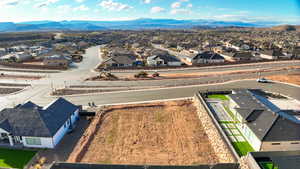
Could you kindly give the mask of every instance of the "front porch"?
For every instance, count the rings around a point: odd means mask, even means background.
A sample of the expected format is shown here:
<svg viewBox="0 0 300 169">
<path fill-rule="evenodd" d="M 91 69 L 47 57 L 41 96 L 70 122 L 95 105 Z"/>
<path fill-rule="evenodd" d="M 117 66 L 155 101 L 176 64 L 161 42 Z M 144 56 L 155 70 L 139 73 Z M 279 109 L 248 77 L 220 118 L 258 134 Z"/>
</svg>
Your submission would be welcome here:
<svg viewBox="0 0 300 169">
<path fill-rule="evenodd" d="M 3 147 L 13 147 L 11 146 L 18 147 L 23 147 L 22 138 L 21 136 L 12 136 L 11 134 L 7 133 L 0 133 L 0 146 Z"/>
</svg>

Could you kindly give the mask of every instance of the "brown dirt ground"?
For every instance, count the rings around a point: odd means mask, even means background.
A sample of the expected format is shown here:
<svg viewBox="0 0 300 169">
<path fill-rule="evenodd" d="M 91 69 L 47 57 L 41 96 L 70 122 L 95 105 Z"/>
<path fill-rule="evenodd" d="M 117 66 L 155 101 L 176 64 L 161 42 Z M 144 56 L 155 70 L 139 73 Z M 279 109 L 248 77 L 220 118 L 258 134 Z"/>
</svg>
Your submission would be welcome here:
<svg viewBox="0 0 300 169">
<path fill-rule="evenodd" d="M 37 61 L 33 62 L 25 62 L 22 64 L 31 65 L 44 65 L 42 61 Z"/>
<path fill-rule="evenodd" d="M 266 78 L 272 80 L 277 81 L 284 82 L 293 84 L 300 85 L 300 73 L 294 73 L 296 74 L 280 75 L 269 76 Z"/>
<path fill-rule="evenodd" d="M 34 76 L 20 75 L 11 75 L 3 74 L 5 75 L 0 75 L 0 79 L 20 79 L 33 80 L 37 80 L 43 78 L 40 76 Z"/>
<path fill-rule="evenodd" d="M 2 88 L 1 86 L 0 90 L 0 94 L 9 94 L 17 92 L 22 90 L 22 88 Z"/>
<path fill-rule="evenodd" d="M 106 112 L 102 119 L 99 128 L 92 133 L 93 137 L 87 148 L 80 152 L 81 159 L 75 158 L 77 162 L 113 164 L 164 165 L 181 165 L 204 164 L 211 164 L 219 162 L 210 144 L 200 121 L 196 113 L 196 109 L 193 105 L 193 101 L 173 101 L 153 104 L 147 104 L 123 107 L 115 107 Z M 74 154 L 79 153 L 74 151 L 68 159 L 74 159 Z M 87 135 L 82 139 L 86 140 Z"/>
<path fill-rule="evenodd" d="M 160 73 L 160 76 L 158 77 L 151 77 L 151 75 L 150 75 L 146 78 L 136 78 L 130 75 L 120 76 L 118 78 L 113 80 L 128 81 L 147 80 L 156 80 L 175 79 L 195 78 L 207 77 L 214 76 L 229 75 L 236 74 L 240 74 L 264 72 L 279 71 L 291 69 L 300 69 L 300 66 L 291 66 L 289 67 L 284 68 L 266 69 L 260 69 L 258 72 L 258 69 L 241 70 L 235 71 L 212 72 L 205 72 L 185 73 Z M 93 78 L 89 78 L 85 80 L 90 81 L 102 81 L 100 80 L 107 81 L 111 81 L 108 79 L 100 79 L 95 77 L 91 77 Z"/>
</svg>

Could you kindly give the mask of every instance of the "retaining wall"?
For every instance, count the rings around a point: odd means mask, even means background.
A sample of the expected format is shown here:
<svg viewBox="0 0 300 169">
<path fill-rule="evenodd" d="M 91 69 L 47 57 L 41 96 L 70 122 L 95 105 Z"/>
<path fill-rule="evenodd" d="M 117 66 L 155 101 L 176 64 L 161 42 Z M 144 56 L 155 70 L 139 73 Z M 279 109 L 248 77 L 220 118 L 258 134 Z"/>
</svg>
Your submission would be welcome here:
<svg viewBox="0 0 300 169">
<path fill-rule="evenodd" d="M 200 93 L 199 93 L 194 96 L 194 103 L 197 108 L 197 113 L 201 122 L 205 130 L 209 140 L 218 158 L 220 163 L 233 163 L 238 161 L 239 160 L 239 156 L 238 155 L 235 151 L 226 135 L 208 107 L 205 101 Z"/>
</svg>

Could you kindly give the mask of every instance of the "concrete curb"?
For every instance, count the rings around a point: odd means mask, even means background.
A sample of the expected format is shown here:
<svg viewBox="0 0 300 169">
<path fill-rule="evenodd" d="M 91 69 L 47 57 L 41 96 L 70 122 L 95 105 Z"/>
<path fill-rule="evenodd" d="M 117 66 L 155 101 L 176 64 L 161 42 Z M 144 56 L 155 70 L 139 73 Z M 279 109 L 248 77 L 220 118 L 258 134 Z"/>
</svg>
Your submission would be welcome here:
<svg viewBox="0 0 300 169">
<path fill-rule="evenodd" d="M 184 97 L 180 98 L 170 99 L 165 99 L 151 100 L 147 101 L 133 102 L 120 103 L 108 104 L 96 105 L 97 107 L 106 106 L 110 106 L 123 105 L 138 104 L 150 103 L 159 102 L 174 101 L 182 100 L 193 99 L 193 97 Z M 83 106 L 84 109 L 89 108 L 91 107 L 88 106 Z"/>
</svg>

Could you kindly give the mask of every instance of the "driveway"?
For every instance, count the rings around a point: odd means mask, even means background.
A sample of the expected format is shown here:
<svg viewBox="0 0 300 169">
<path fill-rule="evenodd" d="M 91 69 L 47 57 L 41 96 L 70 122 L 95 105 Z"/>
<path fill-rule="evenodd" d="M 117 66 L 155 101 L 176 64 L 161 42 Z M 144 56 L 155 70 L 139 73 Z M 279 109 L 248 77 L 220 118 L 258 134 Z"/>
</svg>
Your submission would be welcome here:
<svg viewBox="0 0 300 169">
<path fill-rule="evenodd" d="M 51 162 L 55 161 L 58 162 L 62 162 L 67 160 L 70 154 L 71 154 L 77 143 L 82 136 L 84 132 L 88 126 L 89 125 L 89 121 L 83 118 L 79 118 L 81 119 L 77 122 L 77 125 L 75 129 L 72 133 L 68 134 L 65 135 L 65 136 L 59 144 L 60 145 L 57 145 L 55 149 L 48 149 L 39 151 L 39 156 L 41 157 L 45 157 L 47 160 L 47 162 Z"/>
</svg>

